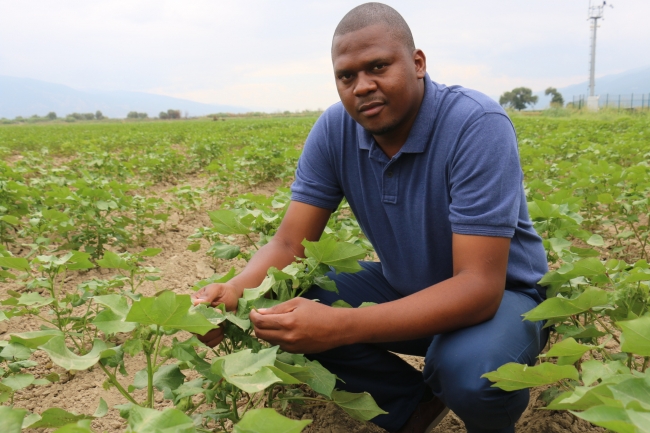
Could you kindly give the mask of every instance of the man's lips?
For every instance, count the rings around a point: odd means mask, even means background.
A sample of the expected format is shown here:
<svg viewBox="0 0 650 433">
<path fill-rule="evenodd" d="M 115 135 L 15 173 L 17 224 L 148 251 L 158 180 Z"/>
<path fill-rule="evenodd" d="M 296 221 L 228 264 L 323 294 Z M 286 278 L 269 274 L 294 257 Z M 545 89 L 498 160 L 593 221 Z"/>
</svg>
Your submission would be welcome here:
<svg viewBox="0 0 650 433">
<path fill-rule="evenodd" d="M 363 104 L 359 106 L 358 111 L 366 116 L 372 116 L 380 112 L 385 104 L 383 101 L 372 101 Z"/>
</svg>

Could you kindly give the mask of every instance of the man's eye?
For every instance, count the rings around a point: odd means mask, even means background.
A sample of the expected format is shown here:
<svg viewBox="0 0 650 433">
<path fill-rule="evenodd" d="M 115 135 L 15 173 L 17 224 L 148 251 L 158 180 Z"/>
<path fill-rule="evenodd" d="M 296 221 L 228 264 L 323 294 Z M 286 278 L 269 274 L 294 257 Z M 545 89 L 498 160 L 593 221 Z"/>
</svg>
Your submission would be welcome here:
<svg viewBox="0 0 650 433">
<path fill-rule="evenodd" d="M 376 70 L 380 70 L 384 68 L 385 68 L 386 65 L 384 64 L 377 64 L 379 65 L 375 65 L 373 69 Z"/>
<path fill-rule="evenodd" d="M 343 81 L 350 79 L 352 75 L 350 74 L 342 74 L 337 77 L 341 80 L 345 80 Z"/>
</svg>

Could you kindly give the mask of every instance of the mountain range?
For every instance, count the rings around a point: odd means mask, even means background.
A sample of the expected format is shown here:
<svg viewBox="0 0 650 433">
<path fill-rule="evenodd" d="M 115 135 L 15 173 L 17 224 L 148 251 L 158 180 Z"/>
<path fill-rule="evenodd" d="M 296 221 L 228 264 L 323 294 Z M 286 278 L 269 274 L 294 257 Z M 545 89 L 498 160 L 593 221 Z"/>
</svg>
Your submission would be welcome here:
<svg viewBox="0 0 650 433">
<path fill-rule="evenodd" d="M 158 116 L 159 112 L 171 109 L 180 110 L 183 115 L 198 116 L 216 113 L 241 113 L 253 111 L 247 108 L 236 106 L 201 103 L 189 100 L 141 92 L 123 91 L 85 91 L 77 90 L 65 85 L 50 83 L 33 79 L 4 76 L 0 75 L 0 118 L 14 118 L 18 116 L 28 117 L 34 115 L 43 116 L 50 112 L 54 112 L 60 117 L 74 112 L 81 113 L 94 113 L 99 109 L 105 117 L 124 118 L 129 111 L 145 112 L 151 117 Z"/>
<path fill-rule="evenodd" d="M 621 73 L 608 75 L 595 79 L 595 94 L 600 95 L 601 105 L 605 100 L 608 94 L 611 101 L 620 94 L 624 98 L 629 99 L 633 93 L 638 101 L 634 105 L 641 105 L 641 94 L 645 95 L 645 102 L 646 106 L 650 97 L 650 67 L 645 67 L 626 71 Z M 575 96 L 576 100 L 581 96 L 587 97 L 589 93 L 588 81 L 556 89 L 562 94 L 565 103 L 571 102 Z M 544 89 L 533 93 L 539 97 L 535 109 L 549 108 L 551 97 L 544 95 Z"/>
<path fill-rule="evenodd" d="M 10 77 L 0 75 L 0 118 L 14 118 L 18 116 L 28 117 L 34 115 L 43 116 L 50 112 L 54 112 L 60 117 L 74 112 L 87 113 L 99 110 L 106 116 L 116 118 L 124 118 L 129 111 L 145 112 L 151 117 L 157 116 L 160 112 L 175 109 L 192 116 L 198 116 L 216 113 L 244 113 L 254 110 L 238 106 L 199 103 L 194 101 L 149 93 L 126 91 L 85 91 L 74 89 L 68 86 L 27 78 Z M 622 94 L 624 98 L 630 98 L 630 94 L 635 94 L 638 101 L 635 105 L 640 105 L 642 93 L 647 102 L 650 98 L 650 67 L 646 67 L 596 78 L 596 94 L 601 96 L 601 104 L 606 97 L 615 98 Z M 588 95 L 588 81 L 556 89 L 563 95 L 566 104 L 576 98 Z M 544 95 L 544 89 L 534 93 L 539 99 L 534 109 L 543 109 L 549 106 L 551 97 Z"/>
</svg>

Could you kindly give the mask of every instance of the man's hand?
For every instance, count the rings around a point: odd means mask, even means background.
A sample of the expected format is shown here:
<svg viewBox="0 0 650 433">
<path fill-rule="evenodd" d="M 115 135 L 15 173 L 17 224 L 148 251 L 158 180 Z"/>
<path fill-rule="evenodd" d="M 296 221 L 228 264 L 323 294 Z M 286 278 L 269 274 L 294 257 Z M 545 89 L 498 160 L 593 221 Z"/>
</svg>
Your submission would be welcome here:
<svg viewBox="0 0 650 433">
<path fill-rule="evenodd" d="M 345 309 L 333 308 L 314 301 L 301 298 L 295 298 L 276 306 L 251 312 L 250 318 L 254 326 L 256 336 L 274 345 L 279 345 L 281 349 L 293 353 L 318 353 L 345 344 L 343 340 L 344 336 L 342 332 L 347 327 L 340 321 L 344 318 Z"/>
<path fill-rule="evenodd" d="M 226 310 L 231 311 L 236 310 L 239 296 L 235 287 L 227 283 L 219 284 L 216 283 L 207 285 L 190 296 L 194 305 L 206 303 L 213 307 L 217 306 L 220 304 L 225 304 Z M 198 339 L 205 344 L 211 347 L 218 345 L 224 338 L 223 329 L 220 327 L 207 332 L 204 336 L 197 335 Z"/>
</svg>

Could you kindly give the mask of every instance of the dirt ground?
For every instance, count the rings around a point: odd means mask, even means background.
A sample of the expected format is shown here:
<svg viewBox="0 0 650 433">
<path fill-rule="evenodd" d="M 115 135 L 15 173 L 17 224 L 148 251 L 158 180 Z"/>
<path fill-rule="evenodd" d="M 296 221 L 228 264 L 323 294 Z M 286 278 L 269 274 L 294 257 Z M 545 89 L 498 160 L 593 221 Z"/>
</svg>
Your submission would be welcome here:
<svg viewBox="0 0 650 433">
<path fill-rule="evenodd" d="M 93 421 L 93 428 L 99 431 L 114 433 L 124 431 L 126 423 L 112 406 L 125 403 L 124 399 L 114 388 L 107 391 L 102 386 L 106 377 L 99 368 L 70 375 L 51 363 L 42 351 L 36 351 L 32 358 L 40 364 L 29 371 L 40 378 L 52 372 L 60 373 L 62 381 L 42 386 L 32 386 L 16 393 L 15 406 L 39 413 L 51 407 L 59 407 L 72 412 L 90 414 L 94 412 L 101 396 L 111 408 L 105 417 Z M 216 273 L 223 274 L 233 266 L 240 270 L 245 261 L 220 261 L 215 268 L 212 260 L 205 255 L 208 245 L 204 240 L 198 253 L 187 250 L 189 243 L 187 239 L 197 228 L 211 225 L 206 212 L 213 206 L 209 206 L 180 220 L 173 215 L 169 225 L 176 227 L 152 238 L 147 246 L 163 248 L 163 252 L 150 260 L 149 264 L 160 269 L 162 279 L 154 283 L 146 283 L 140 291 L 149 297 L 161 289 L 171 289 L 178 293 L 192 293 L 191 288 L 198 280 L 206 278 Z M 605 432 L 605 430 L 591 425 L 566 412 L 539 410 L 542 405 L 538 398 L 541 390 L 537 389 L 532 392 L 529 406 L 517 424 L 516 431 L 520 433 L 558 433 L 562 432 L 585 433 Z M 296 418 L 314 420 L 304 431 L 312 433 L 381 433 L 386 431 L 371 423 L 361 423 L 350 418 L 341 410 L 332 406 L 303 409 L 296 409 L 290 414 Z M 41 324 L 37 317 L 14 317 L 0 324 L 0 338 L 8 340 L 9 334 L 38 330 Z M 105 278 L 113 271 L 97 269 L 67 277 L 67 286 L 73 290 L 83 281 L 93 278 Z M 450 412 L 434 431 L 438 433 L 448 432 L 461 433 L 466 431 L 462 421 Z M 131 376 L 121 379 L 124 385 L 132 383 L 134 373 L 147 365 L 143 357 L 126 358 L 126 367 Z M 280 184 L 272 183 L 257 187 L 251 192 L 261 194 L 272 194 Z M 3 283 L 0 287 L 0 299 L 7 299 L 7 290 L 22 290 L 18 285 Z M 184 184 L 204 187 L 205 179 L 198 177 L 189 179 Z M 423 365 L 423 358 L 405 357 L 408 361 L 420 369 Z M 172 404 L 163 400 L 162 393 L 157 393 L 156 400 L 159 409 Z M 25 255 L 18 246 L 11 251 L 17 256 Z M 157 193 L 164 195 L 165 188 L 159 187 Z"/>
</svg>

